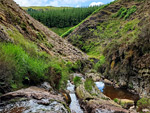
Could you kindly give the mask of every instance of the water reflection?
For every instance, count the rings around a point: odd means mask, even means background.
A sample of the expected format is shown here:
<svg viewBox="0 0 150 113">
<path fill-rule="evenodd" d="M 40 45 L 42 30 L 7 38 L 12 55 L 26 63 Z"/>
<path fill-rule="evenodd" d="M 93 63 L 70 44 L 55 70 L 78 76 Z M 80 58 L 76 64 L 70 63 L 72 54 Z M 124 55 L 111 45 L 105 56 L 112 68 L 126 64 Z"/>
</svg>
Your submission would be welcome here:
<svg viewBox="0 0 150 113">
<path fill-rule="evenodd" d="M 105 85 L 103 82 L 95 82 L 96 86 L 100 89 L 98 90 L 101 90 L 102 93 Z"/>
<path fill-rule="evenodd" d="M 104 84 L 103 82 L 97 82 L 95 83 L 96 85 L 101 91 L 102 92 L 107 96 L 111 98 L 112 99 L 118 98 L 121 99 L 127 99 L 134 100 L 136 102 L 138 99 L 139 101 L 139 96 L 131 93 L 125 89 L 117 89 L 115 88 L 111 85 Z"/>
</svg>

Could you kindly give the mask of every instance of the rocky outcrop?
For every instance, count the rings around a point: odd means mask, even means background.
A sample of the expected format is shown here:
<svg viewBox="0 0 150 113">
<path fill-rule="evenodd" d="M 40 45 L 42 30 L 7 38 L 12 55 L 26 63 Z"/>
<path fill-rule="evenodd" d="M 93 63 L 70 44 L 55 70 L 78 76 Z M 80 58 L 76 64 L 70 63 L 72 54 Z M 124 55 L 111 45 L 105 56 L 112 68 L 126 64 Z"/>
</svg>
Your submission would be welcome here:
<svg viewBox="0 0 150 113">
<path fill-rule="evenodd" d="M 108 64 L 106 67 L 105 75 L 106 74 L 107 74 L 106 77 L 107 77 L 116 83 L 121 87 L 128 87 L 133 93 L 137 93 L 140 94 L 141 97 L 149 97 L 150 95 L 150 56 L 149 52 L 150 48 L 149 42 L 150 44 L 150 36 L 149 31 L 150 31 L 149 27 L 150 25 L 147 25 L 142 31 L 137 40 L 133 43 L 129 45 L 127 45 L 123 47 L 118 47 L 117 51 L 116 49 L 111 50 L 112 54 L 108 55 L 107 58 Z M 112 61 L 114 64 L 113 68 L 112 66 Z M 110 50 L 106 51 L 109 52 L 109 51 Z"/>
<path fill-rule="evenodd" d="M 12 92 L 5 94 L 0 97 L 1 102 L 4 101 L 6 101 L 13 98 L 18 97 L 33 98 L 38 100 L 45 99 L 52 99 L 60 101 L 64 101 L 62 96 L 60 95 L 54 95 L 44 89 L 36 87 L 30 87 L 26 89 L 17 90 L 19 91 Z"/>
<path fill-rule="evenodd" d="M 65 102 L 63 97 L 60 94 L 58 95 L 55 94 L 55 95 L 49 92 L 44 89 L 36 87 L 30 87 L 26 89 L 17 90 L 19 91 L 12 92 L 5 94 L 0 97 L 0 112 L 19 112 L 31 112 L 35 113 L 40 112 L 45 113 L 49 112 L 54 113 L 69 113 L 70 111 Z"/>
<path fill-rule="evenodd" d="M 133 106 L 134 106 L 134 101 L 133 100 L 125 99 L 117 99 L 117 103 L 119 104 L 124 108 L 128 109 Z"/>
<path fill-rule="evenodd" d="M 91 113 L 103 112 L 108 113 L 106 112 L 110 113 L 119 112 L 124 113 L 128 113 L 128 111 L 124 109 L 119 105 L 117 104 L 109 98 L 100 92 L 97 87 L 93 87 L 91 91 L 92 92 L 88 92 L 85 88 L 84 85 L 81 85 L 76 88 L 76 93 L 80 100 L 80 104 L 84 109 L 86 112 Z"/>
</svg>

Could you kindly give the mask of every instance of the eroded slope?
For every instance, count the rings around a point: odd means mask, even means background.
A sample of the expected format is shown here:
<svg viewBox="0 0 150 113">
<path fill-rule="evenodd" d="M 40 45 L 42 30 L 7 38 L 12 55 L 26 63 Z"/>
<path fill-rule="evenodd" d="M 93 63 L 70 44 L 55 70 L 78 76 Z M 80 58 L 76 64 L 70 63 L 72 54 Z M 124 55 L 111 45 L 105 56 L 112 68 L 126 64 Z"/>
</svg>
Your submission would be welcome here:
<svg viewBox="0 0 150 113">
<path fill-rule="evenodd" d="M 130 0 L 118 0 L 113 3 L 102 9 L 97 13 L 93 15 L 82 23 L 79 27 L 72 32 L 67 38 L 71 43 L 87 53 L 89 56 L 96 58 L 100 58 L 100 61 L 96 65 L 96 69 L 108 78 L 121 87 L 127 87 L 134 92 L 136 92 L 143 96 L 150 96 L 150 59 L 149 61 L 150 55 L 150 23 L 150 9 L 149 11 L 150 4 L 150 0 L 140 0 L 136 1 Z"/>
</svg>

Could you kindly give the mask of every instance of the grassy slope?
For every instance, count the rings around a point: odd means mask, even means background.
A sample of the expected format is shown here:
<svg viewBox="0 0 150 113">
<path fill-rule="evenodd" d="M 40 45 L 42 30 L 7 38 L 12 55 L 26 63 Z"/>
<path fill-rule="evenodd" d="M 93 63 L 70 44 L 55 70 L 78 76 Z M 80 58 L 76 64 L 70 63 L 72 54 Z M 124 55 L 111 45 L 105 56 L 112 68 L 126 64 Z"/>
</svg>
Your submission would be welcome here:
<svg viewBox="0 0 150 113">
<path fill-rule="evenodd" d="M 53 31 L 56 33 L 60 36 L 65 32 L 69 30 L 71 27 L 60 28 L 54 27 L 49 29 Z"/>
<path fill-rule="evenodd" d="M 62 34 L 61 37 L 66 37 L 71 33 L 78 27 L 87 20 L 93 15 L 97 13 L 104 8 L 111 4 L 115 3 L 116 1 L 110 3 L 109 4 L 103 5 L 96 10 L 90 15 L 85 19 L 82 21 L 77 25 L 71 28 L 67 31 Z"/>
<path fill-rule="evenodd" d="M 94 29 L 89 27 L 88 29 L 89 30 L 84 33 L 80 33 L 80 25 L 82 26 L 86 20 L 89 21 L 92 16 L 90 16 L 82 22 L 73 28 L 72 28 L 62 35 L 62 37 L 65 36 L 69 35 L 69 33 L 70 33 L 76 28 L 79 30 L 77 31 L 76 31 L 69 36 L 69 38 L 68 38 L 71 43 L 87 53 L 88 55 L 92 57 L 99 58 L 100 55 L 101 57 L 102 52 L 104 49 L 103 44 L 107 44 L 111 40 L 118 40 L 118 38 L 120 38 L 124 40 L 130 35 L 131 36 L 136 37 L 138 32 L 138 28 L 137 24 L 139 23 L 139 20 L 135 19 L 133 21 L 129 22 L 125 19 L 123 18 L 129 18 L 129 16 L 132 15 L 133 11 L 130 15 L 130 9 L 131 10 L 133 9 L 132 6 L 127 10 L 126 15 L 122 15 L 120 14 L 114 13 L 107 11 L 107 8 L 109 5 L 117 3 L 117 1 L 116 1 L 102 7 L 97 11 L 93 14 L 92 13 L 93 17 L 97 15 L 98 11 L 106 11 L 106 13 L 109 13 L 109 15 L 104 18 L 104 22 L 105 20 L 106 22 L 99 23 L 95 23 L 98 25 L 94 26 L 93 25 Z M 86 37 L 90 36 L 90 38 L 86 38 Z M 119 16 L 121 17 L 116 17 Z M 108 21 L 107 19 L 108 17 Z M 77 28 L 78 26 L 79 28 Z M 95 28 L 96 26 L 96 30 Z M 87 36 L 85 35 L 87 34 Z M 131 39 L 130 41 L 132 41 Z M 135 9 L 136 11 L 136 8 Z M 134 29 L 135 28 L 137 29 Z M 133 39 L 134 41 L 134 38 Z"/>
<path fill-rule="evenodd" d="M 63 86 L 58 86 L 61 85 L 61 84 L 53 82 L 53 76 L 57 76 L 61 75 L 61 78 L 58 77 L 58 79 L 61 79 L 63 85 L 67 79 L 69 68 L 67 68 L 66 64 L 68 63 L 62 60 L 59 60 L 55 57 L 50 56 L 50 55 L 38 48 L 38 46 L 34 43 L 26 39 L 25 39 L 23 35 L 19 33 L 17 29 L 13 27 L 13 30 L 9 30 L 5 29 L 11 39 L 14 40 L 15 43 L 14 44 L 10 43 L 0 43 L 0 52 L 1 50 L 0 57 L 0 66 L 5 65 L 6 69 L 10 69 L 9 72 L 10 73 L 3 73 L 7 78 L 5 82 L 6 82 L 7 87 L 12 87 L 13 89 L 17 89 L 23 86 L 24 85 L 37 84 L 43 81 L 49 81 L 53 87 L 57 88 L 60 87 L 65 87 Z M 6 70 L 2 68 L 1 68 L 1 70 Z M 25 80 L 27 82 L 24 84 Z M 50 70 L 53 70 L 51 73 Z M 5 28 L 4 25 L 3 28 Z"/>
<path fill-rule="evenodd" d="M 67 38 L 73 45 L 78 47 L 92 57 L 100 59 L 99 62 L 95 65 L 96 69 L 108 78 L 114 81 L 117 85 L 128 87 L 141 95 L 146 95 L 150 96 L 148 90 L 149 92 L 149 78 L 148 70 L 150 62 L 149 57 L 150 59 L 149 49 L 150 51 L 149 38 L 149 33 L 150 29 L 149 20 L 149 6 L 148 1 L 142 0 L 135 1 L 129 0 L 118 0 L 113 4 L 109 5 L 90 17 L 85 21 L 78 26 Z M 144 80 L 145 85 L 141 86 Z M 146 76 L 148 79 L 145 79 Z"/>
<path fill-rule="evenodd" d="M 62 89 L 66 87 L 67 82 L 69 75 L 70 71 L 78 69 L 77 65 L 80 64 L 79 60 L 77 63 L 72 63 L 70 59 L 66 60 L 62 59 L 62 57 L 65 58 L 67 57 L 66 52 L 68 51 L 64 51 L 62 50 L 59 54 L 57 51 L 57 47 L 60 48 L 60 44 L 64 50 L 67 50 L 67 46 L 68 46 L 67 42 L 63 40 L 54 33 L 49 30 L 48 29 L 48 28 L 44 26 L 29 16 L 14 3 L 14 2 L 10 0 L 11 1 L 0 1 L 0 27 L 2 30 L 0 33 L 0 69 L 0 93 L 4 93 L 21 88 L 25 86 L 35 85 L 39 84 L 44 81 L 46 81 L 50 82 L 51 86 L 54 88 Z M 73 46 L 69 44 L 69 50 L 73 47 L 74 50 L 78 51 Z M 69 52 L 69 59 L 71 54 L 73 50 Z M 54 46 L 56 43 L 56 49 Z M 51 50 L 55 48 L 55 51 Z M 63 46 L 66 44 L 66 47 Z"/>
</svg>

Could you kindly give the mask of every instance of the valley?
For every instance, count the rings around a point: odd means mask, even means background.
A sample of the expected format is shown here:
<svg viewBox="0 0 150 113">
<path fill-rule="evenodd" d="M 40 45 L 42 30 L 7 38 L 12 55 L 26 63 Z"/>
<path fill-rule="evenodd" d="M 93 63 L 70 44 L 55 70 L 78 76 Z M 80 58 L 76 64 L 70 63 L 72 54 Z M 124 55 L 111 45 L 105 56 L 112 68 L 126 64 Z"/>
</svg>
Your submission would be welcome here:
<svg viewBox="0 0 150 113">
<path fill-rule="evenodd" d="M 150 0 L 116 0 L 110 3 L 92 7 L 81 7 L 77 8 L 71 7 L 34 6 L 28 7 L 20 7 L 17 3 L 12 0 L 0 0 L 0 113 L 84 113 L 150 113 L 150 8 Z"/>
</svg>

